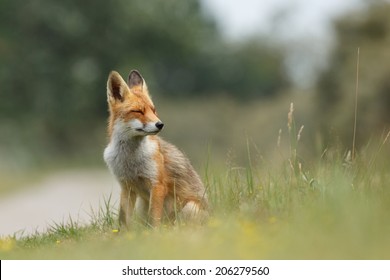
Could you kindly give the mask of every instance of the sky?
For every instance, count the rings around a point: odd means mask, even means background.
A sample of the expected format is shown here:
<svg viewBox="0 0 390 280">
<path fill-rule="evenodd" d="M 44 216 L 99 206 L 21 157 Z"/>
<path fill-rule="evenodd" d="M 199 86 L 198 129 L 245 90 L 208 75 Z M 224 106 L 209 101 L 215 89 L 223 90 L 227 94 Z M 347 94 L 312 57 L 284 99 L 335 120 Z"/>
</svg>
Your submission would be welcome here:
<svg viewBox="0 0 390 280">
<path fill-rule="evenodd" d="M 332 27 L 332 21 L 349 11 L 362 9 L 367 1 L 360 0 L 240 0 L 202 0 L 203 5 L 208 13 L 215 18 L 220 29 L 226 39 L 235 42 L 239 41 L 254 35 L 268 36 L 274 40 L 289 46 L 286 64 L 287 70 L 291 78 L 298 86 L 309 87 L 315 83 L 316 74 L 327 65 L 327 61 L 334 42 Z"/>
<path fill-rule="evenodd" d="M 283 36 L 300 35 L 311 35 L 320 33 L 322 35 L 327 32 L 331 20 L 352 9 L 356 9 L 362 7 L 364 1 L 360 0 L 261 0 L 202 0 L 203 4 L 216 19 L 223 33 L 230 39 L 236 39 L 257 33 L 268 33 L 277 28 L 282 28 L 284 32 Z"/>
</svg>

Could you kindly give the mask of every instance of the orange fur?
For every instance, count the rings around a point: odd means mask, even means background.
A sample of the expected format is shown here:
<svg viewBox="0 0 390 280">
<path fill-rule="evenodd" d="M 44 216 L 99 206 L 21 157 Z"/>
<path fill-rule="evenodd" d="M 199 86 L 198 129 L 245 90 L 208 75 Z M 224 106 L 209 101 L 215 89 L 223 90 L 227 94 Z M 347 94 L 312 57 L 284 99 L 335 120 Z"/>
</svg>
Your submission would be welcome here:
<svg viewBox="0 0 390 280">
<path fill-rule="evenodd" d="M 203 184 L 187 158 L 174 146 L 166 142 L 156 135 L 164 126 L 158 117 L 153 103 L 151 99 L 145 82 L 142 77 L 137 71 L 133 70 L 129 75 L 127 84 L 117 72 L 110 72 L 107 84 L 107 97 L 110 114 L 108 128 L 109 142 L 104 152 L 104 158 L 110 170 L 116 177 L 122 188 L 120 204 L 120 222 L 128 226 L 132 223 L 134 211 L 147 222 L 153 226 L 159 226 L 164 216 L 172 221 L 178 218 L 202 222 L 208 215 L 208 202 Z"/>
</svg>

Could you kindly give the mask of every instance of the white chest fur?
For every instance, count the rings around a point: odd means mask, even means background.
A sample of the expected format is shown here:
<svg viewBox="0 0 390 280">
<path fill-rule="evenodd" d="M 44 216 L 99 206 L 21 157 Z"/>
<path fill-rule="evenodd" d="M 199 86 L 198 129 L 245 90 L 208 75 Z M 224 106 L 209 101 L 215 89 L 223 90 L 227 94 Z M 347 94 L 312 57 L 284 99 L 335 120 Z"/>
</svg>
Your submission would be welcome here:
<svg viewBox="0 0 390 280">
<path fill-rule="evenodd" d="M 154 184 L 157 179 L 158 173 L 157 165 L 154 159 L 158 147 L 158 143 L 147 136 L 143 137 L 130 137 L 120 126 L 116 124 L 113 131 L 112 137 L 110 142 L 104 151 L 104 159 L 110 170 L 121 184 L 125 183 L 129 183 L 135 187 L 142 188 L 145 192 L 145 183 Z"/>
</svg>

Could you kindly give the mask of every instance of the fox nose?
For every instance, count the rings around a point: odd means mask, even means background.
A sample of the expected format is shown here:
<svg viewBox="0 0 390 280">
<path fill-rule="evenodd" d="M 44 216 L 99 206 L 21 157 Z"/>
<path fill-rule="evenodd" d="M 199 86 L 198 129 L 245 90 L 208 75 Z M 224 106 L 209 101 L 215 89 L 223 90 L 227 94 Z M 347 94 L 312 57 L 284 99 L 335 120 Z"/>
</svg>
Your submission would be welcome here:
<svg viewBox="0 0 390 280">
<path fill-rule="evenodd" d="M 164 126 L 164 124 L 160 121 L 158 121 L 155 125 L 160 131 Z"/>
</svg>

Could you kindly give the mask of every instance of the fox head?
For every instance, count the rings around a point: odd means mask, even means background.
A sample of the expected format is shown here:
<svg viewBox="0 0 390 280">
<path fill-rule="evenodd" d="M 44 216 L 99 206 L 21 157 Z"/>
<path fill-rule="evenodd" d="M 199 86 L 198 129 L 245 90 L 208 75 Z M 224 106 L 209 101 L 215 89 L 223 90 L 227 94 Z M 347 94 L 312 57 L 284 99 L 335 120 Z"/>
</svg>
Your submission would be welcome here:
<svg viewBox="0 0 390 280">
<path fill-rule="evenodd" d="M 136 70 L 132 70 L 128 77 L 127 84 L 117 71 L 112 71 L 109 75 L 107 83 L 107 99 L 110 113 L 109 126 L 109 133 L 110 137 L 115 130 L 122 135 L 120 136 L 127 138 L 139 136 L 154 135 L 161 131 L 164 125 L 157 116 L 157 114 L 153 103 L 149 95 L 146 83 L 140 73 Z"/>
</svg>

